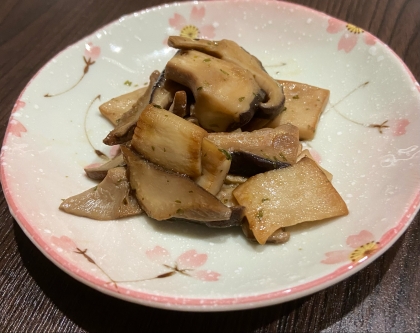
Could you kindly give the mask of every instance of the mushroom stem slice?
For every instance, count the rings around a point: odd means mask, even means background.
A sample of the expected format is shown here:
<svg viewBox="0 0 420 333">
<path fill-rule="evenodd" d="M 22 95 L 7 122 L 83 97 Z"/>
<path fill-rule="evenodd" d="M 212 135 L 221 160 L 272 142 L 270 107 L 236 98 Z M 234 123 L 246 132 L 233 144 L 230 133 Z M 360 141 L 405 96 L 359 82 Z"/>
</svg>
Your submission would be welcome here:
<svg viewBox="0 0 420 333">
<path fill-rule="evenodd" d="M 265 126 L 273 128 L 283 124 L 289 123 L 294 125 L 299 128 L 300 140 L 313 140 L 320 116 L 324 110 L 328 102 L 330 91 L 326 89 L 321 88 L 302 83 L 290 81 L 279 80 L 278 82 L 283 86 L 286 100 L 285 103 L 285 110 Z"/>
<path fill-rule="evenodd" d="M 246 218 L 255 237 L 260 244 L 265 244 L 270 235 L 280 228 L 294 225 L 299 223 L 320 220 L 348 214 L 348 210 L 344 201 L 323 172 L 312 159 L 305 157 L 297 163 L 287 168 L 278 169 L 253 176 L 234 190 L 233 194 L 239 204 L 246 207 Z"/>
<path fill-rule="evenodd" d="M 164 110 L 152 105 L 148 105 L 141 114 L 138 121 L 131 144 L 134 149 L 150 161 L 165 168 L 194 178 L 201 175 L 201 151 L 202 139 L 208 134 L 205 130 L 198 126 L 168 111 Z"/>
<path fill-rule="evenodd" d="M 197 184 L 215 196 L 219 192 L 223 184 L 224 180 L 230 169 L 231 165 L 231 158 L 230 154 L 222 149 L 220 149 L 213 143 L 207 139 L 203 137 L 202 146 L 201 162 L 202 166 L 202 174 L 197 178 L 195 180 Z"/>
<path fill-rule="evenodd" d="M 231 209 L 223 204 L 214 196 L 196 184 L 189 177 L 165 169 L 146 160 L 130 148 L 122 147 L 123 154 L 128 166 L 128 171 L 130 183 L 133 190 L 135 190 L 137 200 L 148 216 L 157 220 L 166 220 L 172 218 L 179 218 L 199 222 L 226 221 L 230 219 L 231 215 Z"/>
<path fill-rule="evenodd" d="M 89 178 L 97 180 L 101 180 L 105 178 L 107 174 L 107 172 L 111 169 L 122 166 L 125 166 L 125 162 L 122 155 L 120 154 L 119 154 L 112 159 L 105 163 L 101 165 L 94 167 L 88 167 L 84 168 L 84 170 Z"/>
<path fill-rule="evenodd" d="M 157 81 L 160 75 L 159 71 L 154 71 L 150 76 L 150 81 L 148 86 L 145 92 L 133 106 L 130 110 L 123 114 L 121 118 L 117 121 L 117 125 L 107 136 L 103 141 L 107 145 L 111 145 L 121 144 L 131 140 L 133 135 L 135 126 L 140 115 L 143 110 L 149 103 L 150 98 L 153 87 Z"/>
<path fill-rule="evenodd" d="M 115 97 L 99 106 L 99 109 L 102 115 L 105 117 L 115 126 L 117 125 L 118 121 L 122 116 L 125 113 L 131 109 L 139 99 L 146 91 L 148 87 L 142 87 L 131 92 Z"/>
<path fill-rule="evenodd" d="M 177 82 L 189 88 L 194 96 L 195 104 L 194 102 L 193 114 L 198 120 L 201 126 L 207 130 L 217 132 L 233 130 L 242 126 L 249 122 L 252 118 L 262 98 L 261 90 L 252 73 L 237 64 L 213 57 L 201 52 L 193 50 L 179 51 L 174 57 L 169 60 L 166 66 L 165 71 L 167 79 Z"/>
<path fill-rule="evenodd" d="M 283 110 L 285 98 L 281 85 L 267 73 L 261 63 L 256 57 L 249 53 L 233 41 L 229 40 L 211 41 L 203 39 L 194 39 L 178 36 L 170 36 L 168 40 L 168 45 L 175 48 L 185 50 L 191 49 L 200 51 L 213 56 L 239 65 L 248 70 L 254 75 L 255 79 L 261 88 L 266 94 L 266 99 L 260 103 L 259 108 L 260 112 L 257 112 L 256 117 L 266 119 L 268 121 L 276 116 Z"/>
<path fill-rule="evenodd" d="M 129 184 L 126 175 L 126 169 L 123 167 L 118 167 L 109 170 L 106 177 L 99 185 L 92 188 L 77 195 L 68 198 L 63 201 L 59 208 L 64 211 L 70 214 L 86 217 L 97 220 L 109 220 L 141 214 L 142 211 L 136 199 L 131 193 Z"/>
<path fill-rule="evenodd" d="M 299 134 L 297 127 L 289 124 L 284 124 L 273 129 L 269 128 L 266 128 L 249 132 L 216 133 L 209 133 L 207 138 L 221 148 L 231 152 L 236 151 L 241 151 L 256 155 L 269 160 L 282 162 L 291 164 L 295 163 L 300 149 Z"/>
</svg>

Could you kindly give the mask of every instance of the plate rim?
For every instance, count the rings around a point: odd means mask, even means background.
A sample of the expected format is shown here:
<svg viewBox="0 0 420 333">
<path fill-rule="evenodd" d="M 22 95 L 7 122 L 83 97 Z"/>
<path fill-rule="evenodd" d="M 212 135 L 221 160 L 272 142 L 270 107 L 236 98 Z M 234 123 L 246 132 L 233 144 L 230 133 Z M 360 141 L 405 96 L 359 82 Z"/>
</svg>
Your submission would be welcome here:
<svg viewBox="0 0 420 333">
<path fill-rule="evenodd" d="M 387 251 L 403 234 L 420 211 L 420 189 L 408 206 L 406 214 L 395 224 L 394 228 L 389 229 L 390 234 L 378 251 L 364 260 L 355 264 L 345 264 L 340 266 L 332 272 L 294 287 L 246 296 L 214 298 L 166 296 L 132 290 L 124 287 L 117 287 L 127 293 L 122 293 L 111 287 L 105 287 L 107 281 L 89 274 L 57 252 L 34 230 L 35 226 L 21 214 L 18 206 L 8 189 L 8 178 L 1 163 L 0 164 L 0 179 L 6 201 L 9 207 L 11 214 L 29 239 L 50 261 L 67 274 L 86 285 L 98 291 L 123 300 L 157 308 L 184 311 L 228 311 L 249 309 L 279 304 L 313 294 L 317 292 L 328 288 L 350 277 L 370 264 Z M 298 4 L 281 1 L 273 1 L 241 0 L 227 1 L 219 0 L 208 2 L 204 0 L 199 1 L 173 2 L 150 7 L 124 15 L 104 25 L 61 50 L 45 63 L 28 82 L 19 95 L 13 107 L 3 140 L 2 147 L 6 145 L 9 137 L 13 109 L 37 76 L 55 59 L 64 52 L 106 28 L 112 26 L 122 18 L 131 17 L 153 11 L 157 11 L 164 7 L 190 7 L 194 5 L 201 5 L 206 6 L 226 3 L 253 3 L 257 5 L 266 5 L 274 3 L 291 8 L 299 8 L 309 12 L 313 15 L 334 19 L 344 23 L 344 21 L 317 10 Z M 406 74 L 410 77 L 415 85 L 418 83 L 409 68 L 393 50 L 379 38 L 375 37 L 380 44 L 393 56 L 393 60 L 397 60 Z M 5 161 L 2 152 L 0 162 Z"/>
</svg>

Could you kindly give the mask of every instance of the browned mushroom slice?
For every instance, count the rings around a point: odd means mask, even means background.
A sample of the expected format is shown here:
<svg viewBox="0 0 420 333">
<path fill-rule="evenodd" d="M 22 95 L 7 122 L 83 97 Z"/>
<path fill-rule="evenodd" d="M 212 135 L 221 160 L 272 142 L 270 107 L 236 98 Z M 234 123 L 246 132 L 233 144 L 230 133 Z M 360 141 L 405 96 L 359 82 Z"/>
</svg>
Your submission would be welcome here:
<svg viewBox="0 0 420 333">
<path fill-rule="evenodd" d="M 229 172 L 234 175 L 238 175 L 244 177 L 249 177 L 253 176 L 257 174 L 276 169 L 283 168 L 290 166 L 290 163 L 277 160 L 273 160 L 250 153 L 242 151 L 234 151 L 230 153 L 232 161 L 231 166 Z"/>
<path fill-rule="evenodd" d="M 181 218 L 172 218 L 168 220 L 172 221 L 177 221 L 192 222 L 192 223 L 204 225 L 210 228 L 224 228 L 237 227 L 241 226 L 245 215 L 245 207 L 241 206 L 234 206 L 230 207 L 231 211 L 231 215 L 229 219 L 227 220 L 218 221 L 204 222 L 199 222 L 191 220 L 189 220 Z"/>
<path fill-rule="evenodd" d="M 167 79 L 175 81 L 189 88 L 194 96 L 195 101 L 194 106 L 194 115 L 204 129 L 217 132 L 236 129 L 246 124 L 252 118 L 259 103 L 262 99 L 261 90 L 254 78 L 251 72 L 236 64 L 213 57 L 201 52 L 193 50 L 179 52 L 171 59 L 168 62 L 165 69 Z"/>
<path fill-rule="evenodd" d="M 189 177 L 165 169 L 146 160 L 134 151 L 126 147 L 121 147 L 128 166 L 129 177 L 131 186 L 136 193 L 137 200 L 148 216 L 157 220 L 166 220 L 174 217 L 198 222 L 225 221 L 230 219 L 231 213 L 231 209 L 223 204 L 215 197 L 192 181 Z"/>
<path fill-rule="evenodd" d="M 315 221 L 348 214 L 347 206 L 325 175 L 311 159 L 305 157 L 297 163 L 287 168 L 279 169 L 256 175 L 250 178 L 244 183 L 239 186 L 232 192 L 239 204 L 246 207 L 246 218 L 255 237 L 260 244 L 264 244 L 272 233 L 280 228 L 289 226 L 308 221 Z"/>
<path fill-rule="evenodd" d="M 131 143 L 133 148 L 152 162 L 170 170 L 187 175 L 193 178 L 197 177 L 201 175 L 201 151 L 202 139 L 208 134 L 205 130 L 194 124 L 165 110 L 156 107 L 152 105 L 148 105 L 141 114 L 134 132 L 133 138 Z"/>
<path fill-rule="evenodd" d="M 292 164 L 296 162 L 297 155 L 300 149 L 299 135 L 298 130 L 295 126 L 287 124 L 273 129 L 270 128 L 257 130 L 252 132 L 213 133 L 209 133 L 207 138 L 214 143 L 220 148 L 227 150 L 231 152 L 236 151 L 241 151 L 253 154 L 274 161 L 278 161 Z"/>
<path fill-rule="evenodd" d="M 166 79 L 165 70 L 163 70 L 154 86 L 150 97 L 149 104 L 157 105 L 164 109 L 169 109 L 169 108 L 173 102 L 176 92 L 179 91 L 185 90 L 186 87 L 183 86 L 174 81 Z"/>
<path fill-rule="evenodd" d="M 159 71 L 154 71 L 150 76 L 150 81 L 146 91 L 133 106 L 130 110 L 123 114 L 123 116 L 118 120 L 116 128 L 110 132 L 107 136 L 103 141 L 106 145 L 114 145 L 123 143 L 128 141 L 132 138 L 135 126 L 140 115 L 143 110 L 149 103 L 151 93 L 154 85 L 159 77 Z"/>
<path fill-rule="evenodd" d="M 180 117 L 185 117 L 188 115 L 187 106 L 188 106 L 187 93 L 184 91 L 177 91 L 174 96 L 173 101 L 169 109 L 169 112 L 171 112 Z"/>
<path fill-rule="evenodd" d="M 107 162 L 101 165 L 94 167 L 88 167 L 84 168 L 84 170 L 89 178 L 97 180 L 101 180 L 105 178 L 109 170 L 117 167 L 124 166 L 125 162 L 122 155 L 120 154 L 115 157 Z"/>
<path fill-rule="evenodd" d="M 217 198 L 224 204 L 229 207 L 239 206 L 238 202 L 237 201 L 233 195 L 233 190 L 240 184 L 223 184 L 220 190 L 216 195 Z"/>
<path fill-rule="evenodd" d="M 184 50 L 193 49 L 236 64 L 250 71 L 254 76 L 258 84 L 266 95 L 266 99 L 259 104 L 259 111 L 255 116 L 259 118 L 267 119 L 267 122 L 272 119 L 282 111 L 285 99 L 281 85 L 266 72 L 261 63 L 257 58 L 246 51 L 236 43 L 230 40 L 211 41 L 203 39 L 194 39 L 178 36 L 170 36 L 168 40 L 168 45 L 175 48 Z"/>
<path fill-rule="evenodd" d="M 224 180 L 226 176 L 229 171 L 231 164 L 231 158 L 230 154 L 225 151 L 220 149 L 213 143 L 205 138 L 202 141 L 202 154 L 201 158 L 202 170 L 202 174 L 195 180 L 197 184 L 215 196 L 219 192 L 223 184 Z"/>
<path fill-rule="evenodd" d="M 123 167 L 118 167 L 108 171 L 107 175 L 99 185 L 92 188 L 79 194 L 66 199 L 60 204 L 60 209 L 66 212 L 74 215 L 86 217 L 97 220 L 108 220 L 141 214 L 142 211 L 136 199 L 130 192 L 130 186 L 126 177 L 126 169 Z"/>
<path fill-rule="evenodd" d="M 115 126 L 117 125 L 118 121 L 122 116 L 125 113 L 131 109 L 143 94 L 144 95 L 148 87 L 143 87 L 133 91 L 114 98 L 106 102 L 99 106 L 99 109 L 102 115 L 105 117 Z"/>
<path fill-rule="evenodd" d="M 327 104 L 330 93 L 329 90 L 313 86 L 307 84 L 290 81 L 279 81 L 284 88 L 284 92 L 286 99 L 285 106 L 285 110 L 269 123 L 265 126 L 274 128 L 282 124 L 290 123 L 299 128 L 300 140 L 309 140 L 313 139 L 320 115 L 324 110 Z"/>
<path fill-rule="evenodd" d="M 275 231 L 272 235 L 270 235 L 266 242 L 266 243 L 270 243 L 279 244 L 286 243 L 290 238 L 290 233 L 288 232 L 283 228 L 279 228 L 279 229 Z M 257 241 L 253 233 L 249 227 L 249 224 L 247 220 L 248 219 L 244 219 L 242 225 L 242 230 L 246 238 L 250 240 L 251 241 L 257 242 Z"/>
</svg>

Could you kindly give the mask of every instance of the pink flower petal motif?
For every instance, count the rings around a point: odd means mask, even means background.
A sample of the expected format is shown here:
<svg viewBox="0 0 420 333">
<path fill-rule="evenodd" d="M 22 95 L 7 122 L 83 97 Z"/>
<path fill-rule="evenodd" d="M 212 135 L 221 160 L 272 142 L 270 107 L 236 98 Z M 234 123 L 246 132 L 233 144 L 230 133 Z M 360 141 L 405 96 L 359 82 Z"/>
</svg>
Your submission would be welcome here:
<svg viewBox="0 0 420 333">
<path fill-rule="evenodd" d="M 14 119 L 12 119 L 9 124 L 9 133 L 17 137 L 21 137 L 22 135 L 22 133 L 27 132 L 27 130 L 24 125 L 21 124 L 18 120 Z"/>
<path fill-rule="evenodd" d="M 86 58 L 87 59 L 91 59 L 92 61 L 96 60 L 99 56 L 101 52 L 101 50 L 99 46 L 94 46 L 92 42 L 90 42 L 85 44 L 85 48 L 84 55 Z"/>
<path fill-rule="evenodd" d="M 205 270 L 198 270 L 190 272 L 189 273 L 190 275 L 200 280 L 205 281 L 218 281 L 221 274 L 218 273 L 213 271 Z"/>
<path fill-rule="evenodd" d="M 188 20 L 183 16 L 177 13 L 175 13 L 173 17 L 169 19 L 169 25 L 180 33 L 186 33 L 188 30 L 188 34 L 191 34 L 191 38 L 206 38 L 211 39 L 215 37 L 215 27 L 210 24 L 203 24 L 203 19 L 204 21 L 206 11 L 205 7 L 200 7 L 194 6 L 191 11 Z M 163 44 L 167 44 L 167 39 L 165 39 Z"/>
<path fill-rule="evenodd" d="M 56 237 L 57 236 L 52 236 L 51 238 L 51 242 L 56 246 L 66 251 L 70 251 L 69 252 L 74 250 L 78 247 L 77 246 L 72 239 L 66 236 Z"/>
<path fill-rule="evenodd" d="M 358 234 L 352 235 L 346 238 L 346 243 L 350 248 L 345 250 L 341 250 L 333 251 L 325 253 L 326 258 L 321 261 L 321 263 L 328 264 L 335 264 L 352 260 L 351 255 L 353 255 L 355 251 L 363 251 L 364 259 L 366 259 L 368 255 L 373 253 L 377 248 L 377 243 L 374 243 L 374 237 L 372 233 L 366 230 L 362 230 Z M 360 256 L 360 253 L 356 252 L 356 256 Z M 365 247 L 368 246 L 368 248 Z"/>
<path fill-rule="evenodd" d="M 151 250 L 146 251 L 146 255 L 151 261 L 161 263 L 169 264 L 171 260 L 170 254 L 167 250 L 162 247 L 158 246 L 156 246 Z"/>
<path fill-rule="evenodd" d="M 328 33 L 335 34 L 344 30 L 344 32 L 340 39 L 338 43 L 338 50 L 344 50 L 347 54 L 355 47 L 358 41 L 359 35 L 363 34 L 363 40 L 365 44 L 370 45 L 374 45 L 376 42 L 376 37 L 366 32 L 362 29 L 358 27 L 351 24 L 346 24 L 346 23 L 334 18 L 330 18 L 328 21 L 328 25 L 326 30 Z"/>
<path fill-rule="evenodd" d="M 368 33 L 364 33 L 364 42 L 368 45 L 374 45 L 376 42 L 376 37 Z"/>
<path fill-rule="evenodd" d="M 207 260 L 207 254 L 200 254 L 195 250 L 190 250 L 185 252 L 178 257 L 176 261 L 179 269 L 193 269 L 201 266 L 205 264 Z"/>
<path fill-rule="evenodd" d="M 341 31 L 345 28 L 345 24 L 343 24 L 343 22 L 334 18 L 330 18 L 328 21 L 328 25 L 327 30 L 328 33 L 333 33 L 333 34 L 337 33 Z"/>
<path fill-rule="evenodd" d="M 373 234 L 366 230 L 362 230 L 359 234 L 349 236 L 346 241 L 347 245 L 354 249 L 359 247 L 374 240 L 374 238 Z"/>
<path fill-rule="evenodd" d="M 348 33 L 344 33 L 342 37 L 340 39 L 338 45 L 338 50 L 343 50 L 347 53 L 349 53 L 355 46 L 357 44 L 358 36 L 354 34 Z"/>
<path fill-rule="evenodd" d="M 200 31 L 201 29 L 201 36 L 209 39 L 213 39 L 215 36 L 215 28 L 211 25 L 203 25 L 205 26 L 201 26 Z"/>
<path fill-rule="evenodd" d="M 411 122 L 407 119 L 398 119 L 392 127 L 392 132 L 393 136 L 401 136 L 405 134 L 406 132 L 406 128 L 410 123 Z"/>
<path fill-rule="evenodd" d="M 182 15 L 175 13 L 173 18 L 170 18 L 169 21 L 170 26 L 178 30 L 181 30 L 186 24 L 187 26 L 187 21 Z"/>
<path fill-rule="evenodd" d="M 18 100 L 17 101 L 14 106 L 12 112 L 12 114 L 16 112 L 26 106 L 26 103 L 24 101 Z"/>
<path fill-rule="evenodd" d="M 325 253 L 326 259 L 322 260 L 321 263 L 328 264 L 334 264 L 347 261 L 349 260 L 349 256 L 351 252 L 351 250 L 340 250 L 338 251 L 333 251 Z"/>
<path fill-rule="evenodd" d="M 190 20 L 196 23 L 200 23 L 203 18 L 204 18 L 206 9 L 203 7 L 199 8 L 194 6 L 191 11 L 190 16 Z"/>
</svg>

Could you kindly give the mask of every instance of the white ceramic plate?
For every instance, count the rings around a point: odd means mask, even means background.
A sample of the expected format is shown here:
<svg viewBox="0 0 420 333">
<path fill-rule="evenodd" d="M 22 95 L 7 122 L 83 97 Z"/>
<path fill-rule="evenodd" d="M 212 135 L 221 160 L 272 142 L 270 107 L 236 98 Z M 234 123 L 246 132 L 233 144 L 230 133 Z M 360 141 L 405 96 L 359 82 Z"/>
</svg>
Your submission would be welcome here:
<svg viewBox="0 0 420 333">
<path fill-rule="evenodd" d="M 116 297 L 150 306 L 180 310 L 213 311 L 253 308 L 288 301 L 318 291 L 350 276 L 371 262 L 392 245 L 405 230 L 419 209 L 420 193 L 420 94 L 419 85 L 399 58 L 383 43 L 367 32 L 318 12 L 288 3 L 287 2 L 196 2 L 159 6 L 123 17 L 64 50 L 44 66 L 30 82 L 20 96 L 12 112 L 1 155 L 2 186 L 12 213 L 27 235 L 48 258 L 73 277 L 96 289 Z M 156 222 L 143 216 L 118 221 L 100 222 L 66 214 L 57 209 L 62 200 L 96 184 L 85 176 L 82 167 L 99 161 L 90 144 L 109 155 L 114 152 L 101 143 L 112 126 L 99 115 L 98 107 L 102 102 L 143 85 L 154 68 L 161 70 L 174 51 L 165 45 L 167 37 L 182 32 L 217 40 L 225 38 L 234 40 L 259 58 L 274 78 L 305 82 L 331 90 L 330 102 L 320 121 L 315 139 L 308 143 L 322 165 L 334 175 L 333 183 L 348 205 L 351 214 L 342 218 L 290 228 L 292 238 L 287 244 L 259 246 L 246 241 L 239 230 L 214 230 L 191 224 Z"/>
</svg>

